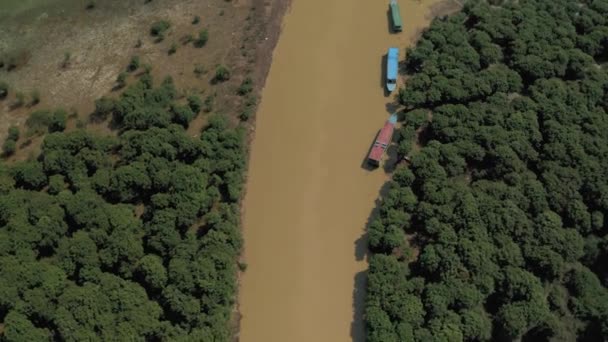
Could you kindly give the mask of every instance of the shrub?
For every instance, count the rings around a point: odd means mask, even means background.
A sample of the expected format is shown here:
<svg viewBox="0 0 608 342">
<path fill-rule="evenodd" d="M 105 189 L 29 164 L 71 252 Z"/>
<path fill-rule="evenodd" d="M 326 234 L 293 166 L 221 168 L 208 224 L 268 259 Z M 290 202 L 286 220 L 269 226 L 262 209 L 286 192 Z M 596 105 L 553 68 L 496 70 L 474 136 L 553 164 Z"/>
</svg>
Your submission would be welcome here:
<svg viewBox="0 0 608 342">
<path fill-rule="evenodd" d="M 32 106 L 35 105 L 37 105 L 40 101 L 40 94 L 38 90 L 33 90 L 31 93 L 31 102 L 30 102 Z"/>
<path fill-rule="evenodd" d="M 142 40 L 140 39 L 138 39 L 135 45 L 136 48 L 140 48 L 143 44 Z"/>
<path fill-rule="evenodd" d="M 225 66 L 221 65 L 217 67 L 214 79 L 214 81 L 218 82 L 222 82 L 226 81 L 230 79 L 230 71 Z"/>
<path fill-rule="evenodd" d="M 189 124 L 196 115 L 189 106 L 173 106 L 172 109 L 173 115 L 173 119 L 172 121 L 183 126 L 183 127 L 187 128 Z"/>
<path fill-rule="evenodd" d="M 249 94 L 253 89 L 253 80 L 249 77 L 248 77 L 244 79 L 242 83 L 239 87 L 237 91 L 238 95 L 244 96 L 245 95 Z"/>
<path fill-rule="evenodd" d="M 202 107 L 202 103 L 201 98 L 195 95 L 191 95 L 187 97 L 188 105 L 192 111 L 196 114 L 200 112 Z"/>
<path fill-rule="evenodd" d="M 210 96 L 207 96 L 204 102 L 204 105 L 203 110 L 208 113 L 212 111 L 213 110 L 214 96 L 212 95 L 208 95 Z"/>
<path fill-rule="evenodd" d="M 200 21 L 200 16 L 196 15 L 193 19 L 192 24 L 195 25 L 199 23 Z"/>
<path fill-rule="evenodd" d="M 60 132 L 64 130 L 65 130 L 66 126 L 67 118 L 67 113 L 66 111 L 62 109 L 57 109 L 53 114 L 48 128 L 49 132 Z"/>
<path fill-rule="evenodd" d="M 132 72 L 136 70 L 140 67 L 140 60 L 139 56 L 133 56 L 127 68 L 127 71 Z"/>
<path fill-rule="evenodd" d="M 118 88 L 122 88 L 126 85 L 127 73 L 123 72 L 121 72 L 117 77 L 116 83 Z"/>
<path fill-rule="evenodd" d="M 206 29 L 202 29 L 199 33 L 198 38 L 195 42 L 195 46 L 199 48 L 200 48 L 206 45 L 207 42 L 209 37 L 208 30 Z"/>
<path fill-rule="evenodd" d="M 52 121 L 52 113 L 47 110 L 38 110 L 31 113 L 29 117 L 26 121 L 26 124 L 28 128 L 28 135 L 44 134 L 47 130 Z"/>
<path fill-rule="evenodd" d="M 160 38 L 164 38 L 164 35 L 167 30 L 171 27 L 171 25 L 168 21 L 164 20 L 160 20 L 152 24 L 151 28 L 150 29 L 150 33 L 152 36 Z"/>
<path fill-rule="evenodd" d="M 5 156 L 9 156 L 13 154 L 16 150 L 16 141 L 11 139 L 6 139 L 3 145 L 3 153 Z"/>
<path fill-rule="evenodd" d="M 177 49 L 177 44 L 173 43 L 169 49 L 168 51 L 168 55 L 171 55 L 175 53 Z"/>
<path fill-rule="evenodd" d="M 91 10 L 95 8 L 96 6 L 96 5 L 95 1 L 88 1 L 88 2 L 85 8 L 87 10 Z"/>
<path fill-rule="evenodd" d="M 252 107 L 246 107 L 241 113 L 239 116 L 239 117 L 242 121 L 246 121 L 250 119 L 253 114 L 254 110 Z"/>
<path fill-rule="evenodd" d="M 7 83 L 2 81 L 0 81 L 0 99 L 3 99 L 7 97 L 9 92 L 9 87 Z"/>
<path fill-rule="evenodd" d="M 20 136 L 20 132 L 18 127 L 14 126 L 10 126 L 8 130 L 8 139 L 14 140 L 16 141 L 18 140 Z"/>
</svg>

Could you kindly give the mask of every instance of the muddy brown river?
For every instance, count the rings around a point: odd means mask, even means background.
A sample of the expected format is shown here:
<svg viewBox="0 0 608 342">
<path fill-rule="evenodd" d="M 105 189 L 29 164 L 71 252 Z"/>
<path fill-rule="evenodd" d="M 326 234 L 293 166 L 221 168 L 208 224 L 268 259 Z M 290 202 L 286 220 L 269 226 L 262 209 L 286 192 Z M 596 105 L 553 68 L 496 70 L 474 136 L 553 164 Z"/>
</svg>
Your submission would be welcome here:
<svg viewBox="0 0 608 342">
<path fill-rule="evenodd" d="M 405 47 L 429 21 L 431 7 L 436 1 L 399 0 L 405 30 L 397 35 L 389 33 L 388 0 L 294 0 L 291 10 L 286 16 L 257 116 L 257 128 L 250 157 L 247 191 L 244 203 L 243 231 L 245 240 L 244 254 L 248 267 L 241 280 L 240 305 L 242 315 L 240 342 L 364 341 L 363 307 L 365 284 L 365 227 L 387 176 L 381 168 L 370 172 L 361 166 L 376 134 L 388 117 L 387 104 L 394 100 L 384 94 L 382 72 L 383 57 L 390 46 Z"/>
</svg>

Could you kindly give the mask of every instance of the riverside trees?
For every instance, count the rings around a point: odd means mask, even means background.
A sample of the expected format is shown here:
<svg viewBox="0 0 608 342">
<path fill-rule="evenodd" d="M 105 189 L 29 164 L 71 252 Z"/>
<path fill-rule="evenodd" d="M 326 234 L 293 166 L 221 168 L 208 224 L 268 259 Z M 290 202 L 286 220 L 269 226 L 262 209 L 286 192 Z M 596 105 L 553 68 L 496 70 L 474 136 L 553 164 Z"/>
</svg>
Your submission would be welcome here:
<svg viewBox="0 0 608 342">
<path fill-rule="evenodd" d="M 605 65 L 608 56 L 608 2 L 604 0 L 586 1 L 534 1 L 505 2 L 498 7 L 483 1 L 470 1 L 459 14 L 434 21 L 415 48 L 408 52 L 406 67 L 412 74 L 398 96 L 417 128 L 421 125 L 428 143 L 411 158 L 411 166 L 398 168 L 382 204 L 379 217 L 368 228 L 371 251 L 366 317 L 369 341 L 411 341 L 566 340 L 599 341 L 608 336 L 608 274 L 605 264 L 608 257 L 608 178 L 608 76 Z M 421 112 L 432 111 L 432 121 L 425 124 Z M 401 144 L 402 153 L 410 153 L 408 140 Z M 411 138 L 410 131 L 400 135 Z"/>
<path fill-rule="evenodd" d="M 169 78 L 155 88 L 149 75 L 144 75 L 140 81 L 126 89 L 118 100 L 104 99 L 97 102 L 97 116 L 111 116 L 122 129 L 118 137 L 97 136 L 83 131 L 49 134 L 45 139 L 39 159 L 0 169 L 0 318 L 4 326 L 3 341 L 96 340 L 137 341 L 149 340 L 228 341 L 231 337 L 230 321 L 236 287 L 236 261 L 241 245 L 237 204 L 242 186 L 245 157 L 243 131 L 230 127 L 224 117 L 212 116 L 199 139 L 190 138 L 183 129 L 198 112 L 197 101 L 191 100 L 190 107 L 176 102 L 174 85 Z"/>
</svg>

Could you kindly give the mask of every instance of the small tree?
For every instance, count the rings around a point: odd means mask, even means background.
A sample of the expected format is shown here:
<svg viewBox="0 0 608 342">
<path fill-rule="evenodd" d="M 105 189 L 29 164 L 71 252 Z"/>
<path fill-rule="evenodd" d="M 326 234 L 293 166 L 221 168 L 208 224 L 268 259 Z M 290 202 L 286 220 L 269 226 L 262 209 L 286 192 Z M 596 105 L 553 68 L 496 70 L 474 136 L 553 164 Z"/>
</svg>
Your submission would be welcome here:
<svg viewBox="0 0 608 342">
<path fill-rule="evenodd" d="M 117 77 L 116 83 L 118 88 L 122 88 L 126 85 L 127 73 L 123 72 L 121 72 Z"/>
<path fill-rule="evenodd" d="M 155 37 L 156 37 L 160 40 L 164 39 L 164 35 L 167 30 L 171 27 L 171 25 L 168 21 L 164 20 L 160 20 L 152 24 L 152 25 L 150 29 L 150 34 Z"/>
<path fill-rule="evenodd" d="M 222 82 L 226 81 L 230 79 L 230 71 L 225 66 L 221 65 L 217 67 L 214 79 L 215 82 Z"/>
<path fill-rule="evenodd" d="M 20 136 L 20 132 L 18 127 L 14 126 L 10 126 L 8 130 L 8 139 L 10 139 L 16 141 L 18 140 Z"/>
<path fill-rule="evenodd" d="M 243 81 L 241 85 L 239 87 L 237 91 L 238 95 L 244 96 L 250 93 L 253 89 L 253 79 L 252 81 L 251 77 L 246 77 Z"/>
<path fill-rule="evenodd" d="M 193 112 L 195 113 L 199 113 L 201 111 L 202 105 L 202 103 L 201 98 L 195 95 L 191 95 L 187 97 L 188 105 Z"/>
<path fill-rule="evenodd" d="M 15 141 L 11 139 L 6 139 L 3 145 L 3 153 L 5 156 L 9 156 L 13 154 L 16 150 L 16 143 Z"/>
<path fill-rule="evenodd" d="M 205 46 L 208 41 L 209 36 L 208 31 L 207 29 L 202 29 L 199 33 L 197 40 L 195 42 L 195 46 L 199 48 Z"/>
<path fill-rule="evenodd" d="M 136 70 L 140 67 L 140 57 L 138 56 L 133 56 L 127 68 L 127 71 L 132 72 Z"/>
<path fill-rule="evenodd" d="M 48 128 L 49 132 L 60 132 L 64 130 L 65 130 L 66 126 L 67 118 L 67 113 L 66 111 L 62 109 L 57 109 L 53 114 L 51 118 L 51 121 Z"/>
</svg>

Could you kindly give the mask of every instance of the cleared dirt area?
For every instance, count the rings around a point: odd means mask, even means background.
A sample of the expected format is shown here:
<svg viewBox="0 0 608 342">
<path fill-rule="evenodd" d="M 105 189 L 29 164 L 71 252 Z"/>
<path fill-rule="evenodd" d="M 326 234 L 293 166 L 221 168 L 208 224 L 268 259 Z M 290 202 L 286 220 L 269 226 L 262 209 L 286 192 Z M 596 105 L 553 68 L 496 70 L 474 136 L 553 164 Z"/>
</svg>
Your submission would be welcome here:
<svg viewBox="0 0 608 342">
<path fill-rule="evenodd" d="M 94 107 L 94 100 L 104 96 L 119 96 L 120 90 L 114 90 L 118 74 L 124 71 L 132 56 L 139 56 L 142 66 L 148 63 L 157 82 L 170 75 L 183 94 L 197 94 L 204 100 L 210 96 L 213 100 L 210 112 L 226 113 L 237 121 L 237 116 L 244 110 L 246 101 L 254 102 L 264 82 L 272 50 L 278 34 L 281 16 L 288 1 L 238 0 L 212 0 L 122 1 L 116 0 L 96 1 L 94 8 L 87 8 L 88 1 L 76 0 L 54 0 L 62 10 L 45 3 L 11 8 L 15 13 L 8 14 L 8 3 L 0 6 L 0 17 L 4 19 L 0 26 L 0 80 L 8 83 L 11 89 L 8 97 L 0 102 L 0 142 L 5 139 L 8 127 L 14 125 L 21 128 L 23 138 L 18 143 L 18 152 L 7 160 L 27 159 L 36 156 L 42 137 L 26 137 L 24 123 L 33 110 L 63 108 L 73 114 L 67 128 L 86 126 L 91 131 L 112 133 L 108 123 L 91 123 L 88 118 Z M 160 42 L 150 35 L 150 26 L 159 19 L 171 22 L 171 27 Z M 212 81 L 217 65 L 225 65 L 231 72 L 230 80 L 214 85 Z M 246 77 L 253 79 L 254 91 L 247 96 L 237 96 L 237 88 Z M 209 39 L 205 47 L 197 48 L 189 39 L 196 38 L 202 29 L 208 29 Z M 202 114 L 192 124 L 189 131 L 195 136 L 204 124 L 206 115 Z M 33 92 L 39 92 L 40 102 L 32 106 L 31 99 Z M 23 105 L 18 105 L 17 93 L 23 93 L 25 100 Z M 139 72 L 129 74 L 127 82 L 134 80 Z M 173 46 L 176 52 L 169 53 Z"/>
</svg>

